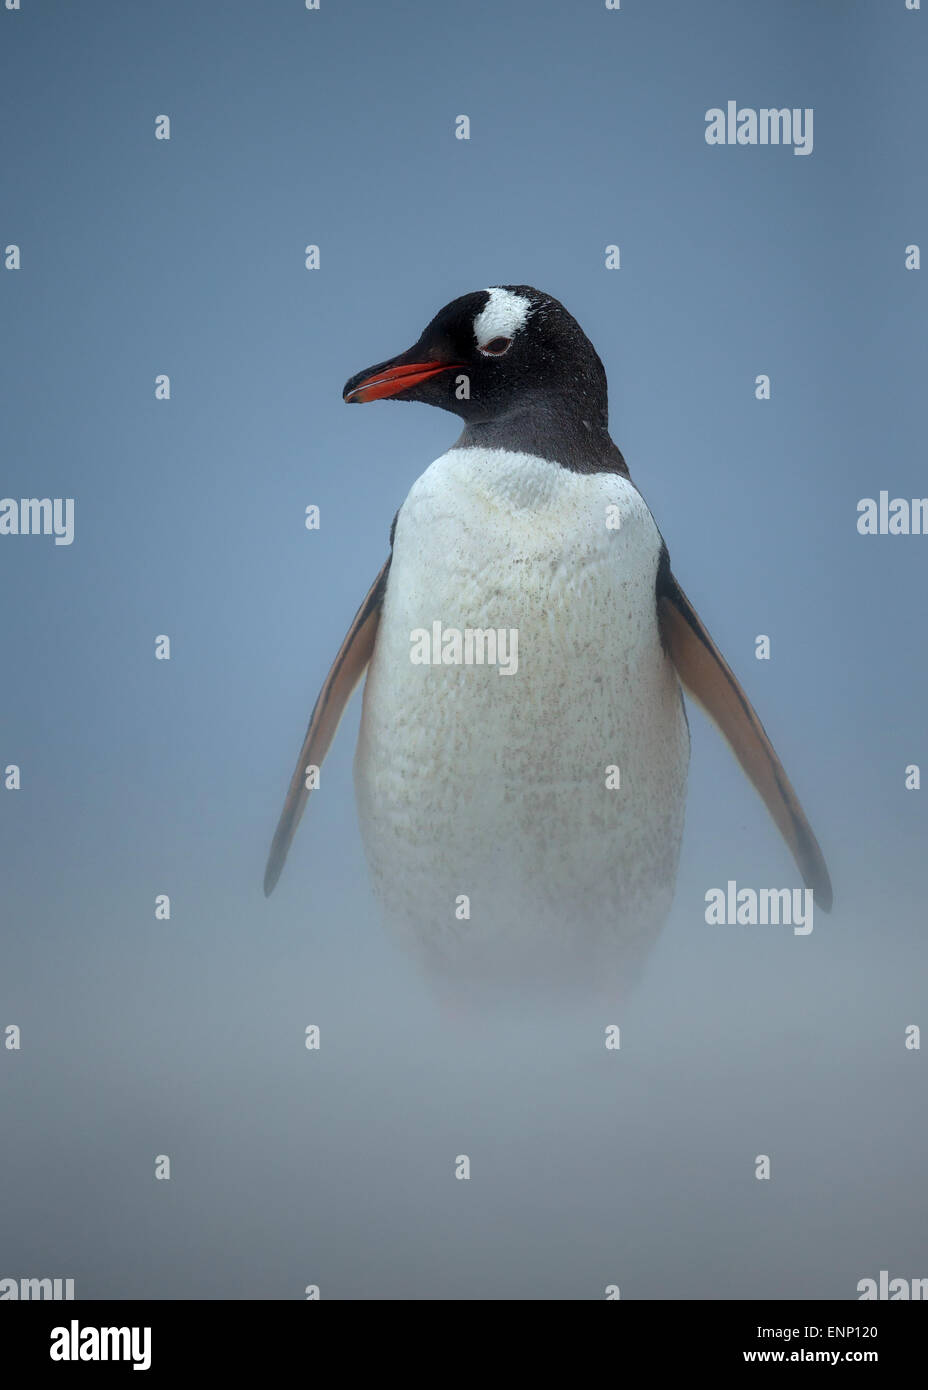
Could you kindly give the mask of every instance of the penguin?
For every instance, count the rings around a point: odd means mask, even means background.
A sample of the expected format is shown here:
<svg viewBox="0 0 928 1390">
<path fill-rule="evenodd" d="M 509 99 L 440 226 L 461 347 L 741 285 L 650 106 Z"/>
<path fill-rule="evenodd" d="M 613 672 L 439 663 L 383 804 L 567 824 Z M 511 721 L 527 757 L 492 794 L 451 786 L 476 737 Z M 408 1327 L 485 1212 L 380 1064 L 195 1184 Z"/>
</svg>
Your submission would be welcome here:
<svg viewBox="0 0 928 1390">
<path fill-rule="evenodd" d="M 671 910 L 683 831 L 690 742 L 683 690 L 713 719 L 766 805 L 818 907 L 830 910 L 833 890 L 820 846 L 755 710 L 671 571 L 667 545 L 609 430 L 606 372 L 591 342 L 560 301 L 527 285 L 485 288 L 453 300 L 434 317 L 411 349 L 349 378 L 342 396 L 350 404 L 386 399 L 421 402 L 448 410 L 464 421 L 460 438 L 417 479 L 392 522 L 389 556 L 361 604 L 318 696 L 270 851 L 264 887 L 269 896 L 277 882 L 313 784 L 309 769 L 321 766 L 352 692 L 367 671 L 354 771 L 360 829 L 374 888 L 389 926 L 434 977 L 512 987 L 532 980 L 620 990 L 637 978 Z"/>
</svg>

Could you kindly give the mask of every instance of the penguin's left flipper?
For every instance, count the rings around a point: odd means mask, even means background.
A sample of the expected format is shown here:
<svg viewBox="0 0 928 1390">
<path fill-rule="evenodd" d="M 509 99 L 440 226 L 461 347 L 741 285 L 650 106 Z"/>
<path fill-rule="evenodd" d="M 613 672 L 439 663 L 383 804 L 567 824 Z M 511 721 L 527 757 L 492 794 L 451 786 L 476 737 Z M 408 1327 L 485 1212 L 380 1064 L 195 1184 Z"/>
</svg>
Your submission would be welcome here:
<svg viewBox="0 0 928 1390">
<path fill-rule="evenodd" d="M 829 912 L 833 897 L 830 877 L 820 847 L 793 788 L 759 718 L 734 675 L 667 566 L 658 580 L 658 613 L 662 639 L 684 687 L 720 729 L 748 777 L 758 791 L 792 853 L 806 886 L 814 891 L 816 905 Z"/>
<path fill-rule="evenodd" d="M 309 797 L 309 791 L 305 784 L 307 766 L 320 767 L 328 751 L 350 697 L 365 671 L 372 655 L 381 613 L 390 563 L 388 559 L 362 602 L 317 698 L 270 850 L 264 878 L 264 893 L 269 896 L 277 884 L 291 844 Z"/>
</svg>

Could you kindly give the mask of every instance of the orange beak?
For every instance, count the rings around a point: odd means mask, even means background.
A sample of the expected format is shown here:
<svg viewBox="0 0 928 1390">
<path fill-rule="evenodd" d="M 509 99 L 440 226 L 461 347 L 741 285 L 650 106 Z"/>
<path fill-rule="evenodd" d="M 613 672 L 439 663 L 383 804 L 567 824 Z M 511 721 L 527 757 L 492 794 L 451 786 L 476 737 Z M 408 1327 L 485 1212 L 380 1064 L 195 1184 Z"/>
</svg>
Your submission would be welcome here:
<svg viewBox="0 0 928 1390">
<path fill-rule="evenodd" d="M 345 389 L 343 399 L 348 403 L 363 403 L 378 399 L 390 397 L 419 384 L 443 372 L 461 368 L 462 364 L 432 362 L 385 364 L 354 385 L 349 382 Z"/>
</svg>

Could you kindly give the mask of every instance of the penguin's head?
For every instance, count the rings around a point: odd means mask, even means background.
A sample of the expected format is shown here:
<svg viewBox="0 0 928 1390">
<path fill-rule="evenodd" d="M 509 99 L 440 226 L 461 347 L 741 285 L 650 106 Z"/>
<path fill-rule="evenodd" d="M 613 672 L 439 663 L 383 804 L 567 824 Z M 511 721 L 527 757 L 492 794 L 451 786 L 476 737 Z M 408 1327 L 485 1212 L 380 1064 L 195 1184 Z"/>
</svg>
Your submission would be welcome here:
<svg viewBox="0 0 928 1390">
<path fill-rule="evenodd" d="M 473 424 L 496 421 L 531 410 L 547 413 L 556 408 L 588 417 L 598 426 L 606 426 L 606 378 L 600 359 L 578 323 L 557 300 L 529 286 L 501 286 L 469 293 L 447 304 L 431 321 L 410 350 L 353 376 L 344 386 L 344 401 L 352 403 L 388 398 L 421 402 L 447 409 Z"/>
</svg>

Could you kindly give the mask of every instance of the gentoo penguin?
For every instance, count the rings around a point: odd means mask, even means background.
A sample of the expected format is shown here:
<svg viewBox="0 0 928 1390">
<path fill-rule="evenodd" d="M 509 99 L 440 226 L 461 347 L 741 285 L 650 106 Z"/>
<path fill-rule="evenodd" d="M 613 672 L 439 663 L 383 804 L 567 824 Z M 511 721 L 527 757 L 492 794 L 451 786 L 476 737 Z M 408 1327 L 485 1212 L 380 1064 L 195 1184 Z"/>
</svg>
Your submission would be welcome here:
<svg viewBox="0 0 928 1390">
<path fill-rule="evenodd" d="M 273 891 L 313 784 L 350 695 L 368 668 L 354 772 L 360 825 L 372 879 L 388 921 L 432 969 L 458 980 L 605 982 L 616 989 L 636 974 L 671 907 L 683 828 L 690 739 L 680 682 L 715 721 L 765 802 L 818 906 L 829 909 L 832 885 L 818 843 L 758 716 L 671 572 L 666 544 L 608 429 L 606 376 L 600 358 L 578 324 L 557 300 L 528 286 L 501 286 L 466 294 L 441 309 L 412 348 L 349 379 L 343 395 L 350 404 L 388 398 L 437 405 L 463 418 L 462 435 L 416 480 L 393 522 L 390 554 L 359 609 L 317 699 L 268 859 L 264 892 Z"/>
</svg>

